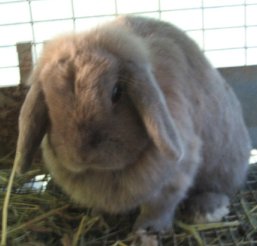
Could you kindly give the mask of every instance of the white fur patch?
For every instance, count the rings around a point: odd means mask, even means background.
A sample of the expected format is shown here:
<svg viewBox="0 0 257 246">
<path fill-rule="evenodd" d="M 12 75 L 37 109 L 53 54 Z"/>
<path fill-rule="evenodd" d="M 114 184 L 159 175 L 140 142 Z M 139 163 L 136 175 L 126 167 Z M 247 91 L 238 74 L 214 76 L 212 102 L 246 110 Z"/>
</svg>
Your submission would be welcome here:
<svg viewBox="0 0 257 246">
<path fill-rule="evenodd" d="M 196 214 L 194 219 L 194 223 L 198 223 L 197 224 L 201 223 L 216 222 L 221 221 L 223 217 L 229 214 L 229 211 L 228 206 L 218 207 L 213 213 L 208 213 L 204 215 L 202 214 Z"/>
<path fill-rule="evenodd" d="M 218 208 L 212 213 L 207 213 L 205 216 L 206 221 L 209 222 L 216 222 L 220 221 L 223 217 L 229 214 L 229 210 L 227 206 L 225 206 L 223 207 Z"/>
</svg>

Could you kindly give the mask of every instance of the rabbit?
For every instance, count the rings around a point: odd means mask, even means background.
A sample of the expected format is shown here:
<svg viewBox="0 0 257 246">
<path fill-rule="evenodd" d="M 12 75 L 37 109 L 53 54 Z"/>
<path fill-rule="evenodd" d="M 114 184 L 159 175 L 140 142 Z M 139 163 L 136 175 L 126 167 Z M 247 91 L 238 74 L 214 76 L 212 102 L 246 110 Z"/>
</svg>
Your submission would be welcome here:
<svg viewBox="0 0 257 246">
<path fill-rule="evenodd" d="M 149 18 L 128 15 L 118 17 L 113 21 L 103 24 L 85 32 L 65 34 L 57 37 L 47 43 L 29 79 L 30 88 L 22 107 L 19 118 L 19 133 L 16 151 L 17 172 L 22 173 L 30 168 L 34 154 L 41 144 L 44 162 L 54 180 L 77 205 L 113 214 L 122 214 L 139 207 L 140 213 L 134 225 L 134 229 L 144 229 L 165 233 L 172 225 L 176 209 L 183 206 L 188 217 L 195 221 L 208 222 L 221 220 L 229 211 L 229 202 L 231 197 L 243 184 L 246 176 L 251 143 L 243 118 L 241 106 L 232 89 L 204 56 L 197 45 L 181 30 L 169 23 Z"/>
</svg>

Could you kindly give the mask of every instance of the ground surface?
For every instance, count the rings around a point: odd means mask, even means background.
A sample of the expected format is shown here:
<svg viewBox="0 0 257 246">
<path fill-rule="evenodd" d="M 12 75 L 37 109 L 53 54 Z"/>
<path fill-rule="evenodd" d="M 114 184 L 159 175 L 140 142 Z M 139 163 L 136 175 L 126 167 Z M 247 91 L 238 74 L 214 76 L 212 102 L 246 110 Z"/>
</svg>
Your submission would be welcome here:
<svg viewBox="0 0 257 246">
<path fill-rule="evenodd" d="M 30 245 L 41 246 L 62 245 L 66 246 L 71 245 L 104 246 L 114 245 L 116 246 L 135 245 L 154 246 L 161 245 L 166 246 L 177 245 L 186 246 L 201 245 L 212 246 L 257 245 L 257 163 L 250 167 L 247 181 L 245 186 L 238 195 L 234 197 L 231 207 L 231 213 L 220 223 L 197 225 L 189 225 L 182 222 L 177 217 L 176 219 L 173 230 L 162 236 L 158 235 L 146 236 L 143 232 L 136 237 L 129 234 L 132 225 L 136 217 L 137 211 L 121 216 L 108 216 L 98 217 L 90 215 L 90 211 L 78 208 L 71 204 L 68 198 L 60 192 L 56 186 L 50 181 L 48 174 L 42 174 L 42 170 L 34 170 L 22 177 L 16 178 L 9 208 L 9 220 L 8 245 Z M 0 203 L 2 204 L 10 169 L 2 169 L 0 172 Z"/>
</svg>

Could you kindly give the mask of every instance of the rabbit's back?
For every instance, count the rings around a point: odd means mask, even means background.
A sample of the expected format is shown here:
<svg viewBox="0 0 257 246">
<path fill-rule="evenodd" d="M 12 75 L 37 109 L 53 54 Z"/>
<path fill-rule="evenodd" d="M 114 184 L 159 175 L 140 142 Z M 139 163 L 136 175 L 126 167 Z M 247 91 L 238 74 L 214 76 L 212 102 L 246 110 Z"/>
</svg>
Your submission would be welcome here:
<svg viewBox="0 0 257 246">
<path fill-rule="evenodd" d="M 119 21 L 145 40 L 146 45 L 149 47 L 151 60 L 153 67 L 153 71 L 162 90 L 165 95 L 171 112 L 177 125 L 181 129 L 181 133 L 189 142 L 189 138 L 193 142 L 196 134 L 202 142 L 201 157 L 200 169 L 196 178 L 194 189 L 212 189 L 223 190 L 228 194 L 233 193 L 243 181 L 247 170 L 250 147 L 250 139 L 244 121 L 241 106 L 237 98 L 232 89 L 222 77 L 216 69 L 210 64 L 194 41 L 189 38 L 185 33 L 174 26 L 167 23 L 138 17 L 123 17 Z M 211 183 L 209 178 L 211 176 Z"/>
</svg>

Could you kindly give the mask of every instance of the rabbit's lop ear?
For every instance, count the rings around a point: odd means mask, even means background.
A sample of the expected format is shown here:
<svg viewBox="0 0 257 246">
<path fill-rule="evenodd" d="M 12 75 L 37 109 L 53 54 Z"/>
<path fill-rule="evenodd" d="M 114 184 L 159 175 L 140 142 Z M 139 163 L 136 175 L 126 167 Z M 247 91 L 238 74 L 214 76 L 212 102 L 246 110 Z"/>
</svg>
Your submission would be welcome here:
<svg viewBox="0 0 257 246">
<path fill-rule="evenodd" d="M 22 173 L 26 171 L 31 165 L 33 159 L 33 155 L 39 146 L 44 135 L 46 130 L 47 120 L 47 110 L 46 105 L 44 101 L 44 96 L 39 81 L 33 81 L 37 75 L 34 73 L 31 78 L 32 81 L 32 85 L 28 93 L 22 106 L 19 118 L 19 134 L 17 144 L 15 160 L 15 164 L 17 167 L 17 172 Z"/>
<path fill-rule="evenodd" d="M 171 114 L 167 106 L 166 100 L 163 93 L 160 88 L 153 74 L 149 65 L 137 65 L 130 63 L 129 67 L 131 78 L 131 80 L 128 85 L 128 93 L 140 115 L 146 128 L 148 134 L 152 140 L 155 146 L 164 154 L 170 156 L 173 160 L 178 161 L 182 159 L 183 155 L 183 147 L 181 141 L 180 136 Z"/>
</svg>

